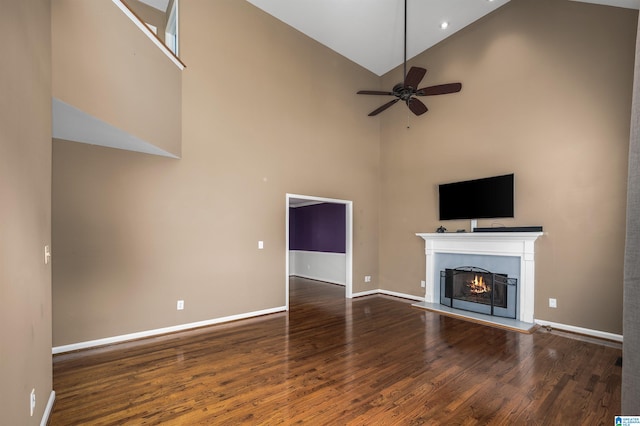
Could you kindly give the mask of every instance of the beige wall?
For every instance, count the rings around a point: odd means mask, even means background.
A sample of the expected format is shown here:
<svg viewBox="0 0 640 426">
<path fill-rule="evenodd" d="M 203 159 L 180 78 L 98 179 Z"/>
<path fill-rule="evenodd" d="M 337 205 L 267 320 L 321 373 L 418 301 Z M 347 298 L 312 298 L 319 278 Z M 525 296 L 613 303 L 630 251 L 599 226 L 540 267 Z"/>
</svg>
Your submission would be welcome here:
<svg viewBox="0 0 640 426">
<path fill-rule="evenodd" d="M 43 263 L 44 246 L 51 243 L 51 85 L 50 2 L 45 0 L 31 1 L 13 0 L 3 1 L 0 16 L 0 37 L 3 41 L 3 64 L 0 68 L 0 298 L 2 305 L 0 312 L 0 423 L 8 425 L 39 425 L 52 389 L 51 354 L 51 269 Z M 29 412 L 29 397 L 32 389 L 36 389 L 36 410 L 32 418 Z"/>
<path fill-rule="evenodd" d="M 415 233 L 432 231 L 442 224 L 453 230 L 469 223 L 437 221 L 437 183 L 516 172 L 516 219 L 498 221 L 505 225 L 543 225 L 547 234 L 539 240 L 535 318 L 615 333 L 621 333 L 622 266 L 626 170 L 636 12 L 567 1 L 512 0 L 509 4 L 411 61 L 429 69 L 424 85 L 462 81 L 462 93 L 425 99 L 431 111 L 417 119 L 400 104 L 373 119 L 365 115 L 383 102 L 379 98 L 353 96 L 357 89 L 391 87 L 402 78 L 399 68 L 380 79 L 244 2 L 194 0 L 181 4 L 182 58 L 188 66 L 183 75 L 182 160 L 178 161 L 55 140 L 53 170 L 54 311 L 54 346 L 284 306 L 285 192 L 354 200 L 354 292 L 377 288 L 422 296 L 419 284 L 424 277 L 424 249 Z M 548 297 L 558 298 L 558 309 L 546 308 Z M 176 299 L 185 299 L 185 311 L 175 311 Z M 257 251 L 257 240 L 265 240 L 265 250 Z M 363 275 L 373 275 L 371 284 L 362 282 Z"/>
<path fill-rule="evenodd" d="M 411 128 L 407 130 L 407 109 L 401 104 L 384 113 L 382 121 L 381 152 L 382 187 L 380 264 L 382 288 L 423 296 L 420 281 L 425 277 L 424 241 L 413 234 L 433 231 L 442 224 L 450 230 L 469 227 L 469 221 L 438 221 L 437 184 L 514 172 L 516 177 L 516 211 L 514 220 L 479 220 L 479 226 L 490 226 L 495 222 L 509 226 L 543 225 L 546 233 L 537 243 L 535 318 L 613 333 L 621 333 L 622 287 L 628 141 L 637 11 L 558 0 L 512 0 L 509 4 L 412 60 L 410 65 L 424 66 L 429 70 L 421 86 L 457 81 L 463 82 L 462 93 L 425 99 L 430 111 L 420 118 L 410 117 Z M 384 76 L 383 87 L 391 87 L 401 79 L 401 69 Z M 547 308 L 550 297 L 557 298 L 558 309 Z"/>
<path fill-rule="evenodd" d="M 56 250 L 54 269 L 54 347 L 78 342 L 285 306 L 285 193 L 291 193 L 352 200 L 354 213 L 354 292 L 378 287 L 379 121 L 365 116 L 377 100 L 353 96 L 358 88 L 377 87 L 379 78 L 243 1 L 233 0 L 192 0 L 181 3 L 181 57 L 187 66 L 183 74 L 182 160 L 175 160 L 54 140 L 53 177 L 53 239 Z M 175 311 L 177 299 L 185 299 L 185 311 Z M 363 275 L 373 275 L 374 281 L 364 284 Z M 265 242 L 265 250 L 257 250 L 258 239 Z"/>
<path fill-rule="evenodd" d="M 179 157 L 181 142 L 181 100 L 182 72 L 112 1 L 52 0 L 53 92 L 54 97 L 88 114 Z"/>
</svg>

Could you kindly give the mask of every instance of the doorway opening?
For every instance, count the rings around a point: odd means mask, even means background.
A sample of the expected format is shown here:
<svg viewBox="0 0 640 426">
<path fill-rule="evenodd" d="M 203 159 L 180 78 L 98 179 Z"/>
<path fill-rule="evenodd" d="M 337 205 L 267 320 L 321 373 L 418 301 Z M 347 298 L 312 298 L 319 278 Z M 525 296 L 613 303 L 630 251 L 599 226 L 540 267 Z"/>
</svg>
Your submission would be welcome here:
<svg viewBox="0 0 640 426">
<path fill-rule="evenodd" d="M 290 261 L 291 257 L 290 244 L 290 208 L 296 206 L 327 203 L 344 205 L 345 215 L 344 251 L 345 273 L 345 278 L 344 282 L 346 298 L 352 298 L 352 260 L 353 238 L 353 220 L 352 201 L 328 198 L 286 193 L 286 222 L 285 226 L 286 234 L 285 238 L 286 244 L 285 271 L 286 283 L 285 287 L 286 291 L 286 309 L 289 310 L 289 276 L 291 268 Z"/>
</svg>

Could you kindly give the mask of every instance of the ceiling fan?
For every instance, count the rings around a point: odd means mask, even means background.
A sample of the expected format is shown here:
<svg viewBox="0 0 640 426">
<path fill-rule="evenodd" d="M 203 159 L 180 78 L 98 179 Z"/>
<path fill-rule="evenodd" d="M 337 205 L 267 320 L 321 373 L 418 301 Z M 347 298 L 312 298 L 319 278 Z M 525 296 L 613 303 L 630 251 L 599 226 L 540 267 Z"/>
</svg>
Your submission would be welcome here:
<svg viewBox="0 0 640 426">
<path fill-rule="evenodd" d="M 418 89 L 418 86 L 426 73 L 426 69 L 418 67 L 411 67 L 408 74 L 406 70 L 407 42 L 407 0 L 404 0 L 404 64 L 403 68 L 404 82 L 396 84 L 393 88 L 391 92 L 382 91 L 362 90 L 357 92 L 357 94 L 374 95 L 382 95 L 395 96 L 396 98 L 386 103 L 368 114 L 368 116 L 374 116 L 382 112 L 396 103 L 401 100 L 405 102 L 410 110 L 416 115 L 421 115 L 428 111 L 426 105 L 414 96 L 432 96 L 459 92 L 462 87 L 462 83 L 451 83 L 431 86 Z"/>
</svg>

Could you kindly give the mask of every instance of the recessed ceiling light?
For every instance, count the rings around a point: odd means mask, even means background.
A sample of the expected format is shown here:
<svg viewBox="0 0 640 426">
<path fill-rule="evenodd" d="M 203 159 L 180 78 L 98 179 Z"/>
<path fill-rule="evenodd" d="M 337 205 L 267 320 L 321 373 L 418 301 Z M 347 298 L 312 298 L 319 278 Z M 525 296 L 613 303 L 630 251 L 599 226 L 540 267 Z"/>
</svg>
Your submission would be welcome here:
<svg viewBox="0 0 640 426">
<path fill-rule="evenodd" d="M 447 21 L 443 21 L 440 25 L 441 30 L 442 29 L 444 29 L 448 28 L 449 24 Z"/>
</svg>

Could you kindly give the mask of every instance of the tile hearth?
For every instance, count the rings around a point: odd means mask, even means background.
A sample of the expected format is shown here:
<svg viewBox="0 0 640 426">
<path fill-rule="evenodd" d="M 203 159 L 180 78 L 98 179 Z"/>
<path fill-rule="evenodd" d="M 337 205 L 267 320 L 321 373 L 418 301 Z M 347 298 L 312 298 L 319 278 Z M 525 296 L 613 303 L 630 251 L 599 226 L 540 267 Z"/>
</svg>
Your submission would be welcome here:
<svg viewBox="0 0 640 426">
<path fill-rule="evenodd" d="M 520 321 L 516 319 L 498 317 L 474 312 L 464 311 L 446 306 L 438 303 L 419 302 L 411 305 L 414 307 L 441 314 L 447 316 L 496 327 L 526 333 L 531 333 L 537 328 L 536 324 Z"/>
</svg>

